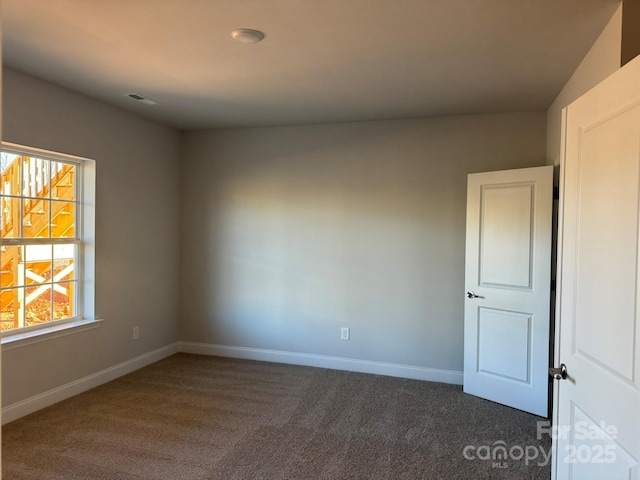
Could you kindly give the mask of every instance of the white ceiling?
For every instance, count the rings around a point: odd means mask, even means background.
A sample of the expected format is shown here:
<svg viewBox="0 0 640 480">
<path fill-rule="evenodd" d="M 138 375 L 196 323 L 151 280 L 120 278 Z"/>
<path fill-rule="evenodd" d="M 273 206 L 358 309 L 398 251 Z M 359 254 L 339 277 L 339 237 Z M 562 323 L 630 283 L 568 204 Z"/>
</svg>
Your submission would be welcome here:
<svg viewBox="0 0 640 480">
<path fill-rule="evenodd" d="M 3 0 L 2 15 L 4 64 L 175 127 L 188 128 L 298 124 L 547 109 L 617 8 L 620 0 Z M 263 42 L 253 45 L 234 43 L 229 32 L 238 27 L 256 28 L 267 34 Z M 141 105 L 123 95 L 134 91 L 159 103 L 154 106 Z"/>
</svg>

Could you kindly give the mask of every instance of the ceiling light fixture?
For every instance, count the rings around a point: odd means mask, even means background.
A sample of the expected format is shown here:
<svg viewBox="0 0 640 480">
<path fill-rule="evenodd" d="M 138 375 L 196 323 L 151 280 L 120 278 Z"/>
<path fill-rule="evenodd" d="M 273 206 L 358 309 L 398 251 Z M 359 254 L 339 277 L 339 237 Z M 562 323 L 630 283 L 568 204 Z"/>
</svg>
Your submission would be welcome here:
<svg viewBox="0 0 640 480">
<path fill-rule="evenodd" d="M 237 29 L 231 32 L 232 38 L 240 43 L 253 44 L 257 43 L 264 39 L 265 36 L 263 32 L 254 29 L 240 28 L 242 29 Z"/>
</svg>

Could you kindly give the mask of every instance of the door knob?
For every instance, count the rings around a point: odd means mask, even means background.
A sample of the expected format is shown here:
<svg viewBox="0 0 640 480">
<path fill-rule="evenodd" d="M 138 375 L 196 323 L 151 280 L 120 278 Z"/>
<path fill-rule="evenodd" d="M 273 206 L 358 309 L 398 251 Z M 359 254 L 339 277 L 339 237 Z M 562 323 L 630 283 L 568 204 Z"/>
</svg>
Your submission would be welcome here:
<svg viewBox="0 0 640 480">
<path fill-rule="evenodd" d="M 549 375 L 553 377 L 554 379 L 559 380 L 563 380 L 567 378 L 567 368 L 565 364 L 564 363 L 558 368 L 549 368 Z"/>
<path fill-rule="evenodd" d="M 467 297 L 470 298 L 484 298 L 480 296 L 475 294 L 473 291 L 468 291 L 466 294 Z"/>
</svg>

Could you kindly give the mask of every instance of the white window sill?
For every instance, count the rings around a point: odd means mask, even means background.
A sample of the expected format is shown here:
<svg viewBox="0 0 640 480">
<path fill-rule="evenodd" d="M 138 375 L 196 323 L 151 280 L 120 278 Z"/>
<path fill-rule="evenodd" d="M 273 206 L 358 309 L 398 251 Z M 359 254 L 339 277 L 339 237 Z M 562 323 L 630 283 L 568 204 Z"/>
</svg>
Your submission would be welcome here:
<svg viewBox="0 0 640 480">
<path fill-rule="evenodd" d="M 28 345 L 79 332 L 96 328 L 100 326 L 102 321 L 101 319 L 93 320 L 81 319 L 57 324 L 41 328 L 24 332 L 6 334 L 1 339 L 2 350 L 4 351 Z"/>
</svg>

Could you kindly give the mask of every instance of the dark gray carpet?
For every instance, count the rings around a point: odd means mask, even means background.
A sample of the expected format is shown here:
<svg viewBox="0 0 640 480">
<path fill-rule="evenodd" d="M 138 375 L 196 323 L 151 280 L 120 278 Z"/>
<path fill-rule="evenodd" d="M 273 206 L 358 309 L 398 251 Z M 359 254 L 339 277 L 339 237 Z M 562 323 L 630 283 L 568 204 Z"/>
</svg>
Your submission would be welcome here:
<svg viewBox="0 0 640 480">
<path fill-rule="evenodd" d="M 502 440 L 517 459 L 521 448 L 550 450 L 549 439 L 537 440 L 536 422 L 541 418 L 464 394 L 458 386 L 331 370 L 212 357 L 179 354 L 4 426 L 2 436 L 3 480 L 39 479 L 151 480 L 208 479 L 543 479 L 550 478 L 550 466 L 507 457 L 506 461 L 466 459 L 463 454 L 465 446 L 485 447 L 481 456 Z"/>
</svg>

